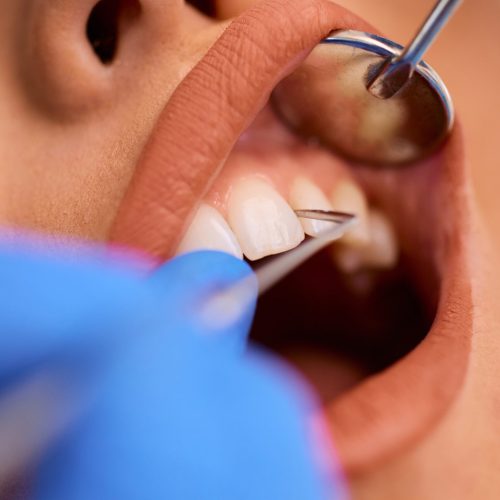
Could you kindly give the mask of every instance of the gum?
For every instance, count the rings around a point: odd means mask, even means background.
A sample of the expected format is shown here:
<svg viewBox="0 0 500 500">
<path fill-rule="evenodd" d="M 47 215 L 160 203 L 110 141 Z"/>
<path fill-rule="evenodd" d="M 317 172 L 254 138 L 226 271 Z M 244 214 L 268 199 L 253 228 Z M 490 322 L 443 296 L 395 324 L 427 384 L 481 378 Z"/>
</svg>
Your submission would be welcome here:
<svg viewBox="0 0 500 500">
<path fill-rule="evenodd" d="M 259 176 L 271 184 L 288 201 L 292 182 L 299 177 L 306 177 L 320 188 L 329 199 L 336 185 L 341 180 L 347 177 L 351 177 L 344 162 L 334 156 L 329 152 L 318 145 L 312 143 L 306 144 L 283 127 L 269 109 L 265 109 L 257 119 L 250 129 L 241 136 L 225 163 L 221 171 L 203 201 L 216 208 L 225 216 L 227 215 L 227 202 L 231 192 L 231 188 L 235 181 L 247 177 Z"/>
</svg>

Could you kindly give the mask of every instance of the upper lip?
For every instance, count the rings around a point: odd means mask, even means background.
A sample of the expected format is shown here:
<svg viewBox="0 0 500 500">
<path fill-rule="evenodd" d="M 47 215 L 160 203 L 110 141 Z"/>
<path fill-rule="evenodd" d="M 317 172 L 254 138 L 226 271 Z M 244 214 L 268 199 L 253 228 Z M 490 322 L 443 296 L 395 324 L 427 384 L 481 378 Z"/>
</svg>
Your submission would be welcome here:
<svg viewBox="0 0 500 500">
<path fill-rule="evenodd" d="M 114 225 L 111 237 L 113 241 L 142 249 L 157 257 L 166 258 L 173 254 L 189 214 L 204 194 L 240 135 L 260 110 L 278 81 L 294 68 L 321 39 L 334 29 L 374 30 L 358 18 L 326 0 L 270 0 L 250 10 L 233 22 L 179 87 L 167 104 L 144 151 Z M 464 276 L 467 272 L 466 227 L 465 175 L 460 152 L 461 136 L 457 130 L 448 146 L 417 169 L 400 173 L 395 184 L 381 182 L 378 189 L 385 191 L 383 198 L 390 211 L 406 212 L 406 217 L 424 222 L 412 228 L 414 241 L 420 244 L 431 241 L 441 278 L 439 309 L 433 328 L 422 344 L 404 359 L 382 373 L 368 379 L 352 391 L 336 400 L 327 410 L 343 464 L 350 472 L 363 470 L 412 442 L 443 414 L 459 391 L 466 371 L 472 325 L 470 286 Z M 401 179 L 407 188 L 406 196 L 428 196 L 427 210 L 421 214 L 409 213 L 413 205 L 402 202 Z M 437 212 L 446 209 L 438 220 Z"/>
<path fill-rule="evenodd" d="M 272 90 L 280 80 L 304 59 L 317 43 L 334 29 L 352 28 L 370 30 L 368 25 L 348 11 L 325 0 L 270 0 L 247 11 L 233 22 L 179 86 L 165 107 L 145 148 L 112 230 L 111 239 L 117 242 L 140 248 L 158 257 L 165 258 L 173 255 L 185 223 L 195 205 L 206 191 L 239 137 L 265 104 Z"/>
</svg>

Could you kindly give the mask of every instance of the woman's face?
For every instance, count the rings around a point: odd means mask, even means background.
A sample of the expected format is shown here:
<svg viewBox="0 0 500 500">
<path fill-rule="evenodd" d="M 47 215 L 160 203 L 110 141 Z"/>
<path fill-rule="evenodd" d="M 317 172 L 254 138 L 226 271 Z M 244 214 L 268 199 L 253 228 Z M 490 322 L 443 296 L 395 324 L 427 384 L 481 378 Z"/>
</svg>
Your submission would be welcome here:
<svg viewBox="0 0 500 500">
<path fill-rule="evenodd" d="M 445 147 L 430 158 L 402 171 L 376 171 L 349 163 L 315 141 L 306 141 L 288 129 L 267 100 L 277 84 L 296 69 L 317 43 L 332 30 L 346 28 L 374 31 L 366 22 L 327 0 L 268 0 L 252 8 L 253 1 L 194 2 L 197 7 L 180 0 L 104 0 L 96 6 L 97 0 L 5 0 L 0 23 L 0 224 L 40 230 L 55 235 L 69 235 L 127 245 L 161 258 L 202 246 L 221 248 L 254 261 L 292 248 L 322 228 L 297 219 L 292 209 L 309 208 L 350 210 L 360 215 L 361 225 L 342 242 L 320 256 L 262 301 L 257 316 L 254 337 L 289 358 L 316 387 L 356 498 L 487 498 L 500 487 L 494 473 L 498 460 L 495 375 L 500 346 L 496 339 L 498 317 L 492 304 L 497 266 L 491 255 L 465 163 L 463 144 L 471 144 L 471 164 L 482 193 L 489 193 L 482 168 L 493 155 L 483 148 L 473 123 L 469 91 L 474 85 L 461 86 L 454 77 L 463 65 L 445 67 L 465 111 L 465 142 L 459 124 Z M 389 2 L 373 11 L 373 3 L 360 0 L 353 6 L 369 21 L 391 30 L 382 11 L 394 12 L 401 2 Z M 448 53 L 452 53 L 463 32 L 448 32 Z M 492 63 L 484 68 L 485 90 L 495 82 Z M 410 31 L 425 8 L 407 17 Z M 207 12 L 217 12 L 217 19 L 198 10 L 200 6 Z"/>
</svg>

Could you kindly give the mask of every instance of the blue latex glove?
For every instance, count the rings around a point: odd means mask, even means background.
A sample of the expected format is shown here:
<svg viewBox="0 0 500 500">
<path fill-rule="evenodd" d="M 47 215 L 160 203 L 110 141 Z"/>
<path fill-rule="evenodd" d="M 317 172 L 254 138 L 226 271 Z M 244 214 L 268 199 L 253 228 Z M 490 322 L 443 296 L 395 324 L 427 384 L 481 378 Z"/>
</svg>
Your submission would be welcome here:
<svg viewBox="0 0 500 500">
<path fill-rule="evenodd" d="M 39 500 L 184 499 L 188 500 L 263 499 L 318 499 L 335 497 L 332 470 L 317 461 L 307 417 L 312 402 L 294 376 L 274 359 L 251 349 L 243 355 L 232 345 L 245 338 L 252 320 L 253 304 L 238 322 L 222 331 L 209 331 L 198 315 L 200 300 L 207 293 L 250 274 L 247 265 L 226 255 L 208 252 L 189 255 L 167 263 L 152 279 L 145 279 L 125 265 L 108 262 L 98 251 L 80 254 L 78 263 L 20 254 L 17 250 L 0 252 L 0 385 L 3 404 L 13 394 L 31 394 L 33 387 L 51 398 L 50 405 L 34 406 L 33 428 L 50 436 L 56 421 L 61 425 L 52 433 L 59 438 L 42 447 L 32 496 Z"/>
</svg>

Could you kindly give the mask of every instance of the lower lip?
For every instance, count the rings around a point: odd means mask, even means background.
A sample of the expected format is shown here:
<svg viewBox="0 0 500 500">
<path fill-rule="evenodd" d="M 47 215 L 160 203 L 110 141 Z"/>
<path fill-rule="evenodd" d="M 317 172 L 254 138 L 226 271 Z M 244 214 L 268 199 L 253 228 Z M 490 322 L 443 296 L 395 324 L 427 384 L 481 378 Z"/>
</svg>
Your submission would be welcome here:
<svg viewBox="0 0 500 500">
<path fill-rule="evenodd" d="M 471 349 L 472 325 L 472 293 L 468 270 L 468 218 L 465 170 L 462 151 L 462 139 L 458 128 L 447 147 L 440 153 L 418 167 L 395 174 L 392 182 L 372 171 L 367 171 L 366 184 L 379 191 L 379 201 L 386 212 L 399 215 L 398 231 L 408 254 L 422 261 L 423 268 L 435 268 L 438 282 L 425 282 L 428 277 L 418 274 L 427 296 L 437 295 L 437 312 L 430 330 L 423 341 L 405 357 L 382 372 L 365 380 L 346 394 L 326 405 L 325 410 L 343 464 L 351 475 L 365 472 L 394 456 L 428 433 L 445 414 L 460 392 L 464 382 Z"/>
</svg>

